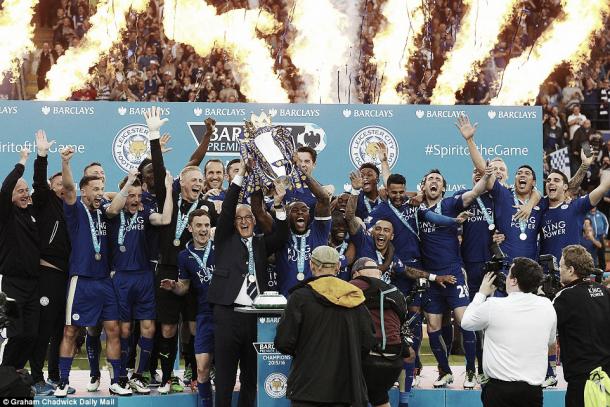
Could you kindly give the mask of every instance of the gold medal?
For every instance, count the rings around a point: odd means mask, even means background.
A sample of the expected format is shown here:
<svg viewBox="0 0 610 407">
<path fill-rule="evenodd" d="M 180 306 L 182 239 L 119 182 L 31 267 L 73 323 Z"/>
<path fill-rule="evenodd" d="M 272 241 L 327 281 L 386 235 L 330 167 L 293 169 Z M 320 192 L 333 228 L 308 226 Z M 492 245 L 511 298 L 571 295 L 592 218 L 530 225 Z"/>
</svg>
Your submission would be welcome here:
<svg viewBox="0 0 610 407">
<path fill-rule="evenodd" d="M 95 253 L 95 259 L 96 261 L 100 261 L 102 258 L 101 254 L 99 253 Z"/>
<path fill-rule="evenodd" d="M 180 239 L 174 239 L 173 244 L 175 247 L 179 247 L 180 245 Z"/>
</svg>

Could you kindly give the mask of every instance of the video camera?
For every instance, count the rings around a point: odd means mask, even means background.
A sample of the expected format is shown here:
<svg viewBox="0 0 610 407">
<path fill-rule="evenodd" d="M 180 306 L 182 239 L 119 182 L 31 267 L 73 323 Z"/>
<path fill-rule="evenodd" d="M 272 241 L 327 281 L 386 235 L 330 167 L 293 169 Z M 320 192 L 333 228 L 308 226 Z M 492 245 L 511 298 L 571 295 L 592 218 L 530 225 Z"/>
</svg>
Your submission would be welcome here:
<svg viewBox="0 0 610 407">
<path fill-rule="evenodd" d="M 487 261 L 484 265 L 484 273 L 490 272 L 494 273 L 495 277 L 493 284 L 499 292 L 506 292 L 506 276 L 503 271 L 507 269 L 509 265 L 506 259 L 507 257 L 500 247 L 498 243 L 494 242 L 491 246 L 492 256 L 491 260 Z"/>
<path fill-rule="evenodd" d="M 414 298 L 418 295 L 423 295 L 430 286 L 430 282 L 425 278 L 418 278 L 415 280 L 416 284 L 413 287 L 411 291 L 409 293 L 406 298 L 407 304 L 411 304 L 412 303 Z"/>
<path fill-rule="evenodd" d="M 550 254 L 540 255 L 538 263 L 542 266 L 544 275 L 541 288 L 545 296 L 551 300 L 555 298 L 556 294 L 561 290 L 560 273 L 556 257 Z"/>
</svg>

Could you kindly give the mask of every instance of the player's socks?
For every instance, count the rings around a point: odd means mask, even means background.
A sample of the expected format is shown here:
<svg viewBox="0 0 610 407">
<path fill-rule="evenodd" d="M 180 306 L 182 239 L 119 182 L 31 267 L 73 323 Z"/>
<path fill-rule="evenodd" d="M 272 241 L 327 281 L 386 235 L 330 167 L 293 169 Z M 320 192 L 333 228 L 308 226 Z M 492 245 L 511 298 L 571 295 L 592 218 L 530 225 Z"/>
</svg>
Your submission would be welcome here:
<svg viewBox="0 0 610 407">
<path fill-rule="evenodd" d="M 138 374 L 143 374 L 148 368 L 152 350 L 153 346 L 153 339 L 141 336 L 139 339 L 136 350 L 135 372 Z"/>
<path fill-rule="evenodd" d="M 170 379 L 172 374 L 175 355 L 176 351 L 172 352 L 172 346 L 175 342 L 176 336 L 170 338 L 166 338 L 162 336 L 159 339 L 158 352 L 158 356 L 161 363 L 162 375 L 162 383 L 166 383 Z"/>
<path fill-rule="evenodd" d="M 555 372 L 556 366 L 556 360 L 557 358 L 556 354 L 552 354 L 554 355 L 548 355 L 547 374 L 545 375 L 550 376 L 556 376 L 556 370 Z"/>
<path fill-rule="evenodd" d="M 120 340 L 121 352 L 121 356 L 120 360 L 121 364 L 119 373 L 120 377 L 127 377 L 127 365 L 130 353 L 130 346 L 131 342 L 130 338 L 122 338 L 121 336 Z"/>
<path fill-rule="evenodd" d="M 441 331 L 436 331 L 434 332 L 430 332 L 428 333 L 430 345 L 432 351 L 436 358 L 440 368 L 446 373 L 451 373 L 447 356 L 447 352 L 442 341 L 442 337 Z"/>
<path fill-rule="evenodd" d="M 87 352 L 87 356 L 90 368 L 90 377 L 101 377 L 99 363 L 99 358 L 101 350 L 101 341 L 100 336 L 91 336 L 87 333 L 85 340 L 85 343 Z"/>
<path fill-rule="evenodd" d="M 111 367 L 110 372 L 111 384 L 117 383 L 119 379 L 120 375 L 121 367 L 121 359 L 113 359 L 107 358 L 108 363 L 112 366 Z"/>
<path fill-rule="evenodd" d="M 468 371 L 475 372 L 476 343 L 476 336 L 474 332 L 465 330 L 460 327 L 462 335 L 466 361 L 466 370 Z"/>
<path fill-rule="evenodd" d="M 452 323 L 447 325 L 443 325 L 441 329 L 442 335 L 442 336 L 446 349 L 447 358 L 451 353 L 452 345 L 454 338 L 453 327 Z"/>
<path fill-rule="evenodd" d="M 201 407 L 213 407 L 212 392 L 211 384 L 208 378 L 208 382 L 202 383 L 198 382 L 197 385 L 198 393 L 200 397 L 201 401 Z"/>
<path fill-rule="evenodd" d="M 483 357 L 483 335 L 481 331 L 477 331 L 476 333 L 475 331 L 476 339 L 476 353 L 478 372 L 481 373 L 483 372 L 483 363 L 482 365 Z"/>
<path fill-rule="evenodd" d="M 59 360 L 60 381 L 65 383 L 69 383 L 69 376 L 70 374 L 73 357 L 61 357 L 60 355 Z"/>
<path fill-rule="evenodd" d="M 404 362 L 403 367 L 405 372 L 404 385 L 404 390 L 399 392 L 399 399 L 400 405 L 408 405 L 408 400 L 412 387 L 413 380 L 414 374 L 415 362 L 405 363 Z"/>
</svg>

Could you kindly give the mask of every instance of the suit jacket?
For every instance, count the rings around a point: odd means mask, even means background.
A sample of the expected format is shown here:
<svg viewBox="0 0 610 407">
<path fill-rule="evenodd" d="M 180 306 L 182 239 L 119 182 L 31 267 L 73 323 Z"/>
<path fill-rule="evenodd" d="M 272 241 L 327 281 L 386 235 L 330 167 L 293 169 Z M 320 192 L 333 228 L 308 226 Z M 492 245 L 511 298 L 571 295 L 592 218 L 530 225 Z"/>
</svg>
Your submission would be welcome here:
<svg viewBox="0 0 610 407">
<path fill-rule="evenodd" d="M 233 183 L 229 187 L 222 205 L 222 210 L 218 219 L 214 240 L 216 265 L 208 293 L 208 302 L 212 304 L 229 305 L 233 304 L 242 286 L 244 279 L 248 273 L 248 251 L 234 225 L 235 212 L 241 187 Z M 264 292 L 269 290 L 270 280 L 267 270 L 267 257 L 282 247 L 288 237 L 288 225 L 287 220 L 276 220 L 276 226 L 273 233 L 263 236 L 254 236 L 252 241 L 254 254 L 256 275 L 259 291 Z"/>
</svg>

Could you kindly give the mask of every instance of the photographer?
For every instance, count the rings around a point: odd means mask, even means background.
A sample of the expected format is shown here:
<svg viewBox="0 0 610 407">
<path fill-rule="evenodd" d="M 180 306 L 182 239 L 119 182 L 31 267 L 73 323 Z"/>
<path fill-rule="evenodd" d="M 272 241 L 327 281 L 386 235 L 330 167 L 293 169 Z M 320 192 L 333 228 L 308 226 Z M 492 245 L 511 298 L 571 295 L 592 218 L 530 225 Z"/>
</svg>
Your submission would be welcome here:
<svg viewBox="0 0 610 407">
<path fill-rule="evenodd" d="M 565 400 L 566 407 L 584 406 L 584 390 L 591 371 L 601 366 L 605 372 L 610 372 L 610 296 L 605 287 L 588 279 L 593 271 L 593 259 L 583 246 L 577 245 L 569 245 L 563 249 L 559 266 L 561 283 L 564 287 L 557 295 L 553 302 L 557 316 L 557 324 L 563 367 L 564 376 L 568 384 Z"/>
<path fill-rule="evenodd" d="M 484 277 L 479 291 L 464 313 L 461 325 L 464 330 L 484 330 L 485 337 L 483 351 L 483 370 L 490 379 L 484 388 L 481 396 L 484 407 L 499 406 L 542 406 L 543 402 L 541 383 L 545 380 L 548 346 L 555 343 L 556 317 L 549 299 L 535 295 L 543 276 L 541 267 L 531 259 L 516 257 L 513 262 L 506 280 L 506 290 L 509 296 L 502 298 L 486 298 L 493 294 L 497 287 L 493 285 L 496 277 L 493 273 L 487 273 Z"/>
<path fill-rule="evenodd" d="M 363 372 L 367 387 L 368 399 L 372 406 L 389 406 L 388 392 L 397 380 L 403 366 L 403 356 L 406 356 L 405 363 L 414 363 L 415 355 L 403 339 L 401 332 L 401 327 L 407 320 L 407 306 L 404 296 L 396 287 L 383 281 L 381 272 L 376 261 L 367 257 L 362 257 L 354 262 L 352 269 L 354 278 L 350 283 L 361 289 L 365 297 L 365 305 L 369 311 L 375 328 L 376 345 L 363 360 Z"/>
</svg>

